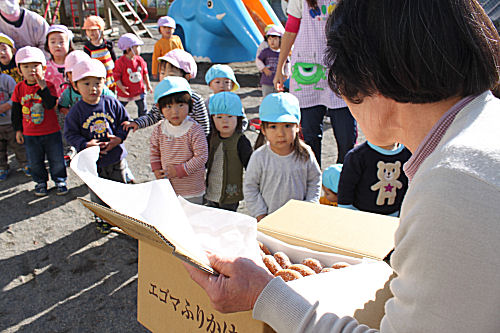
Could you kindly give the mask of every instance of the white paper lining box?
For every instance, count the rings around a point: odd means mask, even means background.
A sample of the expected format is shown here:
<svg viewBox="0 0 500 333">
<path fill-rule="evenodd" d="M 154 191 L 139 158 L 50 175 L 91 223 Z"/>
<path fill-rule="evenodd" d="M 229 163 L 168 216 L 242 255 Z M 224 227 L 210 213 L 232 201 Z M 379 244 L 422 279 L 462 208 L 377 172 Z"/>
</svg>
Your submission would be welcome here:
<svg viewBox="0 0 500 333">
<path fill-rule="evenodd" d="M 380 260 L 393 248 L 394 233 L 399 219 L 296 201 L 290 201 L 284 207 L 262 220 L 258 227 L 261 232 L 257 237 L 273 251 L 283 250 L 295 261 L 299 261 L 306 257 L 315 257 L 327 264 L 343 260 L 354 265 L 336 272 L 319 274 L 327 276 L 333 287 L 329 290 L 346 299 L 336 304 L 335 313 L 342 315 L 352 315 L 359 321 L 377 328 L 383 313 L 383 305 L 390 296 L 388 289 L 388 281 L 392 271 L 385 263 L 379 262 L 374 264 L 361 258 Z M 164 235 L 159 234 L 153 226 L 110 209 L 80 198 L 81 203 L 103 219 L 119 227 L 130 236 L 139 240 L 138 305 L 138 321 L 153 332 L 231 332 L 265 333 L 273 332 L 272 328 L 262 322 L 253 319 L 250 311 L 231 314 L 222 314 L 213 309 L 206 294 L 197 284 L 192 281 L 179 258 L 203 269 L 203 265 L 192 261 L 190 257 L 174 247 Z M 348 253 L 350 256 L 336 255 L 335 252 Z M 309 276 L 294 282 L 302 280 L 304 284 Z M 346 235 L 355 231 L 358 235 Z M 275 238 L 286 239 L 286 243 Z M 326 253 L 315 253 L 319 249 Z M 358 241 L 360 248 L 355 246 Z"/>
</svg>

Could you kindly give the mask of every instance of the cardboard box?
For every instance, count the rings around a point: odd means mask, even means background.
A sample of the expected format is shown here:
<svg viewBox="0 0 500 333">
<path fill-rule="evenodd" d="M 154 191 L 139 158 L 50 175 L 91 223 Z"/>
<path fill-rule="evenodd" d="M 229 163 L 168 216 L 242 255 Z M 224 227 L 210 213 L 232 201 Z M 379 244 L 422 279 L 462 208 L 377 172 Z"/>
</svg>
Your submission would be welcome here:
<svg viewBox="0 0 500 333">
<path fill-rule="evenodd" d="M 222 314 L 212 308 L 206 294 L 196 283 L 192 281 L 179 258 L 206 271 L 210 269 L 193 260 L 151 225 L 129 217 L 113 210 L 80 198 L 83 205 L 105 220 L 121 228 L 125 233 L 139 240 L 138 305 L 138 321 L 152 332 L 210 332 L 269 333 L 274 331 L 264 323 L 253 319 L 250 311 L 232 314 Z M 283 207 L 260 222 L 257 228 L 263 233 L 257 237 L 273 250 L 293 248 L 301 256 L 311 256 L 312 251 L 295 247 L 297 246 L 328 253 L 317 254 L 335 261 L 336 256 L 354 264 L 361 262 L 360 258 L 382 259 L 394 247 L 394 233 L 398 224 L 398 219 L 378 215 L 295 201 L 291 201 Z M 387 291 L 388 283 L 382 283 L 388 279 L 387 270 L 382 273 L 376 272 L 369 278 L 377 282 L 364 281 L 358 282 L 363 288 L 353 285 L 353 290 L 364 289 L 358 301 L 342 307 L 342 313 L 353 316 L 361 322 L 377 328 L 383 313 L 383 305 L 390 295 Z"/>
</svg>

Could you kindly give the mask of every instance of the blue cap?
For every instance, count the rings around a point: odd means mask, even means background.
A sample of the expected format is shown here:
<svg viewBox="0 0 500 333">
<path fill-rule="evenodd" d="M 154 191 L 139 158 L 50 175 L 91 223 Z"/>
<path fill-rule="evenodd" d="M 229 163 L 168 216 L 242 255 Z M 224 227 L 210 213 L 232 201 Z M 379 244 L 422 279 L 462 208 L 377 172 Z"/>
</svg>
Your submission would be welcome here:
<svg viewBox="0 0 500 333">
<path fill-rule="evenodd" d="M 189 83 L 184 77 L 166 76 L 156 87 L 154 93 L 154 102 L 157 103 L 160 98 L 176 93 L 181 92 L 187 92 L 192 96 L 192 92 Z"/>
<path fill-rule="evenodd" d="M 209 109 L 210 115 L 225 114 L 236 116 L 243 116 L 242 105 L 241 101 L 238 95 L 232 92 L 220 92 L 210 97 L 209 102 Z"/>
<path fill-rule="evenodd" d="M 259 116 L 261 121 L 271 122 L 292 123 L 300 124 L 301 118 L 299 103 L 298 99 L 293 94 L 280 92 L 281 93 L 273 93 L 266 96 L 263 100 L 259 108 Z"/>
<path fill-rule="evenodd" d="M 230 79 L 234 84 L 232 91 L 234 92 L 236 90 L 240 87 L 237 81 L 234 73 L 231 67 L 227 65 L 216 64 L 209 68 L 210 69 L 206 72 L 205 79 L 207 84 L 211 84 L 209 83 L 216 78 L 220 78 L 218 77 Z"/>
<path fill-rule="evenodd" d="M 329 189 L 335 193 L 338 193 L 338 188 L 340 176 L 342 169 L 343 165 L 341 164 L 335 164 L 330 166 L 323 171 L 322 179 L 322 183 L 325 187 Z"/>
</svg>

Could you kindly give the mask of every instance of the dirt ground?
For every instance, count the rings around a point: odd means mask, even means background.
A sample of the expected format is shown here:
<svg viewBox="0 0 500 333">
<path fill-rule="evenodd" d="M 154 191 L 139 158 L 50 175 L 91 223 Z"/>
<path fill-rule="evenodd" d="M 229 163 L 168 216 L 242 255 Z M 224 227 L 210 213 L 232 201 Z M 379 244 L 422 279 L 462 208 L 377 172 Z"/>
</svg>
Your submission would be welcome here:
<svg viewBox="0 0 500 333">
<path fill-rule="evenodd" d="M 40 199 L 34 195 L 34 183 L 20 171 L 14 158 L 10 156 L 11 171 L 7 180 L 0 183 L 0 332 L 148 332 L 136 319 L 137 265 L 137 241 L 125 235 L 112 233 L 108 235 L 99 234 L 92 222 L 91 214 L 77 201 L 77 197 L 88 197 L 87 187 L 68 167 L 68 183 L 70 191 L 67 196 L 56 196 L 53 183 L 49 181 L 49 195 Z M 125 143 L 129 153 L 127 160 L 138 182 L 146 182 L 154 179 L 149 163 L 149 137 L 153 127 L 130 133 Z M 257 117 L 262 93 L 257 85 L 259 79 L 257 70 L 252 62 L 231 64 L 242 87 L 236 92 L 241 98 L 249 118 Z M 336 160 L 336 146 L 330 126 L 326 122 L 324 135 L 322 164 L 325 168 Z M 204 83 L 204 73 L 210 64 L 199 64 L 199 73 L 192 85 L 193 90 L 206 97 L 210 91 Z M 146 44 L 143 49 L 143 57 L 150 63 L 154 40 L 145 40 Z M 135 104 L 131 103 L 126 107 L 132 118 L 137 115 Z M 253 143 L 257 134 L 248 130 L 245 134 Z M 246 213 L 245 205 L 242 201 L 239 211 Z M 148 105 L 152 106 L 152 96 L 148 96 Z"/>
</svg>

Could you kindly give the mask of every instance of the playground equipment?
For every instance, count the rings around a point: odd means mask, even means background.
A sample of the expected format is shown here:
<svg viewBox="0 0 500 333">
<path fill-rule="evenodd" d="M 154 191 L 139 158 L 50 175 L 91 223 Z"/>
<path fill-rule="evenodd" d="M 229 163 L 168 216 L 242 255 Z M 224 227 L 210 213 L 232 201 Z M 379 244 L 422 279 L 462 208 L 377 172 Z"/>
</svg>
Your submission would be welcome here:
<svg viewBox="0 0 500 333">
<path fill-rule="evenodd" d="M 186 50 L 196 57 L 213 62 L 223 63 L 254 60 L 258 45 L 262 42 L 264 27 L 269 24 L 282 25 L 266 0 L 184 0 L 173 2 L 170 7 L 168 15 L 174 18 L 177 24 L 176 33 L 181 39 Z"/>
</svg>

